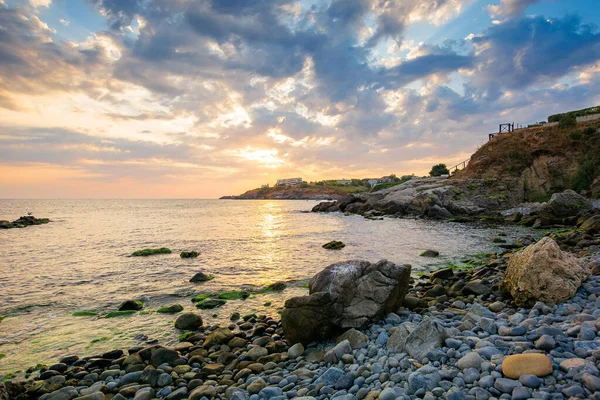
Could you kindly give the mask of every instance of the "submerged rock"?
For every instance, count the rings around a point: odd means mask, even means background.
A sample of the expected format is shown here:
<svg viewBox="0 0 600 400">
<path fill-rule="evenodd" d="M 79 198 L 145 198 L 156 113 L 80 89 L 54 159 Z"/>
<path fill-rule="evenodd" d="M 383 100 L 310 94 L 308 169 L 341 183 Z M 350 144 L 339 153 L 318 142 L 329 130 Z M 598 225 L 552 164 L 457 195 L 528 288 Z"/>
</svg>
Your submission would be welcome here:
<svg viewBox="0 0 600 400">
<path fill-rule="evenodd" d="M 579 258 L 562 251 L 553 239 L 546 237 L 537 243 L 529 246 L 522 251 L 512 256 L 508 264 L 508 267 L 500 288 L 509 291 L 518 306 L 531 306 L 538 301 L 551 304 L 556 304 L 573 297 L 582 283 L 590 274 L 586 267 Z"/>
<path fill-rule="evenodd" d="M 204 282 L 212 280 L 214 277 L 213 275 L 209 275 L 203 272 L 197 272 L 190 280 L 190 282 L 196 283 L 199 282 Z"/>
<path fill-rule="evenodd" d="M 202 317 L 199 315 L 191 312 L 187 312 L 178 316 L 175 322 L 175 327 L 182 330 L 188 330 L 193 331 L 197 329 L 202 326 L 203 322 Z"/>
<path fill-rule="evenodd" d="M 387 314 L 398 310 L 408 290 L 411 269 L 410 265 L 397 265 L 386 260 L 373 264 L 366 261 L 354 260 L 333 264 L 314 276 L 309 283 L 310 296 L 295 297 L 286 301 L 282 316 L 282 327 L 290 345 L 299 342 L 306 344 L 315 340 L 329 338 L 339 331 L 351 328 L 364 329 L 370 322 Z"/>
<path fill-rule="evenodd" d="M 343 248 L 346 247 L 346 244 L 340 241 L 331 241 L 322 246 L 323 248 L 333 250 L 338 250 Z"/>
<path fill-rule="evenodd" d="M 131 311 L 129 310 L 137 311 L 143 309 L 143 304 L 141 301 L 137 300 L 127 300 L 125 301 L 119 305 L 118 310 L 121 311 Z"/>
</svg>

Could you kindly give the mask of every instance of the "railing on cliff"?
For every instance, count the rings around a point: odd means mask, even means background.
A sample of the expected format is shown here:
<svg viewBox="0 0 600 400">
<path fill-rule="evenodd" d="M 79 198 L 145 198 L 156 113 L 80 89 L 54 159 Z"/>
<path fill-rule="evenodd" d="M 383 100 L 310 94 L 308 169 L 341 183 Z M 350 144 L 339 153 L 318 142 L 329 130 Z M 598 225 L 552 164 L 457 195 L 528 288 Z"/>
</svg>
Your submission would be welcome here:
<svg viewBox="0 0 600 400">
<path fill-rule="evenodd" d="M 458 171 L 459 170 L 465 169 L 468 164 L 470 160 L 471 159 L 468 159 L 464 161 L 459 163 L 456 165 L 448 169 L 449 173 L 452 174 Z"/>
</svg>

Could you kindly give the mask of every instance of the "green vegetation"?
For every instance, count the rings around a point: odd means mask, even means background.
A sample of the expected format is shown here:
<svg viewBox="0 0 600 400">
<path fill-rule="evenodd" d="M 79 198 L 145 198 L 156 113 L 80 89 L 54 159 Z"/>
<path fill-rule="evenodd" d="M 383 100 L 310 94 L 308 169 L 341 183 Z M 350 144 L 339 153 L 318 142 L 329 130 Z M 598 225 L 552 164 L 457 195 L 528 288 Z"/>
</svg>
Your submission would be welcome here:
<svg viewBox="0 0 600 400">
<path fill-rule="evenodd" d="M 587 136 L 591 136 L 597 133 L 597 128 L 590 126 L 589 126 L 584 129 L 583 134 Z"/>
<path fill-rule="evenodd" d="M 214 295 L 203 293 L 205 294 L 200 294 L 195 296 L 190 300 L 193 302 L 199 302 L 204 300 Z"/>
<path fill-rule="evenodd" d="M 571 186 L 574 190 L 579 192 L 583 190 L 589 190 L 594 180 L 600 173 L 600 169 L 597 165 L 595 161 L 589 159 L 581 163 L 573 178 Z"/>
<path fill-rule="evenodd" d="M 217 297 L 218 299 L 231 300 L 237 300 L 241 299 L 244 300 L 250 297 L 250 293 L 246 291 L 233 291 L 229 292 L 225 292 L 219 293 Z"/>
<path fill-rule="evenodd" d="M 439 163 L 441 164 L 434 165 L 429 173 L 429 175 L 433 177 L 438 176 L 449 174 L 449 171 L 446 165 L 447 164 Z"/>
<path fill-rule="evenodd" d="M 492 200 L 507 200 L 507 195 L 504 193 L 502 192 L 498 193 L 499 194 L 489 196 L 489 199 Z"/>
<path fill-rule="evenodd" d="M 173 251 L 167 248 L 158 248 L 156 249 L 145 249 L 136 251 L 131 254 L 131 256 L 135 257 L 142 256 L 148 256 L 160 254 L 169 254 Z"/>
<path fill-rule="evenodd" d="M 188 332 L 182 333 L 178 338 L 179 342 L 185 342 L 189 338 L 195 334 L 195 332 L 189 331 Z"/>
<path fill-rule="evenodd" d="M 103 317 L 106 318 L 111 318 L 130 315 L 137 313 L 133 310 L 126 310 L 124 311 L 118 311 L 110 312 Z"/>
<path fill-rule="evenodd" d="M 174 304 L 172 305 L 160 307 L 157 311 L 159 313 L 170 314 L 177 313 L 183 311 L 183 307 L 179 304 Z"/>
<path fill-rule="evenodd" d="M 561 118 L 559 122 L 558 126 L 560 129 L 564 129 L 568 128 L 575 127 L 577 123 L 575 115 L 569 114 L 567 114 Z"/>
<path fill-rule="evenodd" d="M 346 245 L 346 244 L 340 241 L 331 241 L 322 246 L 324 249 L 335 250 L 339 250 L 347 246 Z"/>
<path fill-rule="evenodd" d="M 16 377 L 15 373 L 8 373 L 5 375 L 4 376 L 2 380 L 3 382 L 6 381 L 10 380 Z"/>
<path fill-rule="evenodd" d="M 593 107 L 579 110 L 577 110 L 565 113 L 550 115 L 548 118 L 548 122 L 559 122 L 563 120 L 567 116 L 577 117 L 595 114 L 600 113 L 600 106 Z"/>
<path fill-rule="evenodd" d="M 144 310 L 139 312 L 139 315 L 149 315 L 155 313 L 155 311 L 153 310 Z"/>
<path fill-rule="evenodd" d="M 1 322 L 6 318 L 4 316 L 0 316 L 0 322 Z"/>
<path fill-rule="evenodd" d="M 6 357 L 6 355 L 2 353 L 0 353 L 0 360 Z"/>
<path fill-rule="evenodd" d="M 97 338 L 92 340 L 90 343 L 91 344 L 107 341 L 111 340 L 113 338 L 111 337 L 105 336 L 103 337 Z"/>
<path fill-rule="evenodd" d="M 202 309 L 212 309 L 220 307 L 227 303 L 227 300 L 223 299 L 218 299 L 211 298 L 200 301 L 196 305 L 196 307 Z"/>
<path fill-rule="evenodd" d="M 309 287 L 309 283 L 305 283 L 301 285 L 303 286 L 301 287 L 308 289 Z"/>
<path fill-rule="evenodd" d="M 265 301 L 264 306 L 267 307 L 271 306 L 272 303 L 269 301 L 267 302 L 266 303 Z"/>
<path fill-rule="evenodd" d="M 577 141 L 581 140 L 582 136 L 582 134 L 581 130 L 576 130 L 569 133 L 569 139 L 573 141 Z"/>
<path fill-rule="evenodd" d="M 96 316 L 100 313 L 93 311 L 86 310 L 82 310 L 80 311 L 76 311 L 72 313 L 72 316 L 75 317 L 81 317 Z"/>
<path fill-rule="evenodd" d="M 253 314 L 244 315 L 242 318 L 245 322 L 249 321 L 250 319 L 257 318 L 257 315 L 253 313 Z"/>
<path fill-rule="evenodd" d="M 394 179 L 394 182 L 390 182 L 380 183 L 374 186 L 370 191 L 371 192 L 375 192 L 392 187 L 402 184 L 414 178 L 414 175 L 407 175 L 400 177 L 402 178 L 398 178 L 393 174 L 389 176 L 390 178 Z"/>
<path fill-rule="evenodd" d="M 183 258 L 196 258 L 199 256 L 199 252 L 195 251 L 184 251 L 180 253 L 180 257 Z"/>
</svg>

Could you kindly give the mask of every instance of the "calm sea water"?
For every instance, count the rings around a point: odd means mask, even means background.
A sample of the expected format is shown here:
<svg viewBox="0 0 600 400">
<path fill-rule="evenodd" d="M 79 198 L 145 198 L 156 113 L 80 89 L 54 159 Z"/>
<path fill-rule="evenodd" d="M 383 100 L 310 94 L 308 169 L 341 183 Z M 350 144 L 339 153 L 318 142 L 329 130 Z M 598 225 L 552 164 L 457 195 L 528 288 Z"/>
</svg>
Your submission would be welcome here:
<svg viewBox="0 0 600 400">
<path fill-rule="evenodd" d="M 316 273 L 331 263 L 348 259 L 365 259 L 373 262 L 383 258 L 399 263 L 411 263 L 414 271 L 433 268 L 432 260 L 418 257 L 424 249 L 433 248 L 441 251 L 441 257 L 433 262 L 438 265 L 464 255 L 494 250 L 489 238 L 501 231 L 497 228 L 404 219 L 367 220 L 359 216 L 307 213 L 317 203 L 311 201 L 157 200 L 0 200 L 0 219 L 14 220 L 30 209 L 37 217 L 49 217 L 53 221 L 47 225 L 0 231 L 0 315 L 6 316 L 0 325 L 0 373 L 43 363 L 54 363 L 57 358 L 69 354 L 91 355 L 107 350 L 158 341 L 163 344 L 175 343 L 180 332 L 173 328 L 174 316 L 152 313 L 107 319 L 99 317 L 72 317 L 76 310 L 92 310 L 103 313 L 115 310 L 122 301 L 132 298 L 144 299 L 146 311 L 156 310 L 163 305 L 181 303 L 187 311 L 197 310 L 191 301 L 193 294 L 245 288 L 259 288 L 276 281 L 286 281 L 289 286 L 282 294 L 253 296 L 246 300 L 230 301 L 219 310 L 199 311 L 207 324 L 227 322 L 232 312 L 268 314 L 275 316 L 287 298 L 308 293 L 302 285 Z M 127 257 L 136 249 L 166 247 L 173 249 L 173 254 L 147 257 Z M 215 280 L 200 284 L 189 283 L 189 279 L 199 270 L 215 275 Z M 331 240 L 343 240 L 348 246 L 340 251 L 326 251 L 320 247 Z M 200 257 L 184 261 L 178 253 L 185 250 L 198 250 Z M 508 236 L 524 233 L 513 229 Z"/>
</svg>

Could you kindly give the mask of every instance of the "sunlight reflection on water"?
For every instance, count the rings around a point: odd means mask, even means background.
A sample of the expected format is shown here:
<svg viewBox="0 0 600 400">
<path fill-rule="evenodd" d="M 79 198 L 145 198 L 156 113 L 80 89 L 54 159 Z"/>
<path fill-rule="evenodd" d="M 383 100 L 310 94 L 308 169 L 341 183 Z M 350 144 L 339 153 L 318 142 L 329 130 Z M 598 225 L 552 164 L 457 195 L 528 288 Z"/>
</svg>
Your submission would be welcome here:
<svg viewBox="0 0 600 400">
<path fill-rule="evenodd" d="M 0 219 L 16 219 L 28 208 L 41 217 L 49 217 L 54 221 L 47 225 L 0 231 L 0 315 L 8 316 L 0 325 L 0 352 L 7 355 L 0 362 L 0 371 L 22 368 L 41 362 L 49 363 L 68 353 L 90 354 L 140 344 L 146 336 L 164 343 L 173 343 L 179 334 L 173 327 L 174 316 L 155 313 L 108 319 L 93 317 L 71 317 L 75 310 L 94 310 L 101 314 L 115 310 L 119 303 L 130 298 L 144 298 L 146 311 L 153 311 L 166 304 L 181 303 L 188 312 L 196 310 L 190 299 L 196 293 L 238 290 L 243 286 L 258 289 L 277 281 L 286 281 L 289 287 L 281 294 L 253 296 L 245 301 L 229 301 L 222 309 L 199 311 L 207 324 L 226 322 L 232 312 L 269 314 L 274 316 L 287 298 L 308 293 L 301 285 L 330 263 L 350 259 L 365 259 L 373 262 L 385 258 L 397 263 L 411 263 L 414 271 L 431 267 L 432 260 L 418 257 L 424 249 L 433 248 L 441 251 L 441 258 L 432 261 L 438 265 L 461 256 L 495 249 L 488 239 L 500 229 L 403 219 L 367 220 L 359 216 L 307 213 L 316 203 L 311 201 L 120 200 L 0 200 Z M 133 251 L 151 247 L 170 247 L 174 254 L 145 257 L 128 257 Z M 189 279 L 199 270 L 216 276 L 214 280 L 201 284 L 190 283 Z M 348 246 L 340 251 L 327 251 L 320 247 L 330 240 L 343 240 Z M 196 249 L 201 255 L 195 259 L 180 259 L 179 252 Z M 514 236 L 519 232 L 512 228 L 507 234 Z"/>
</svg>

